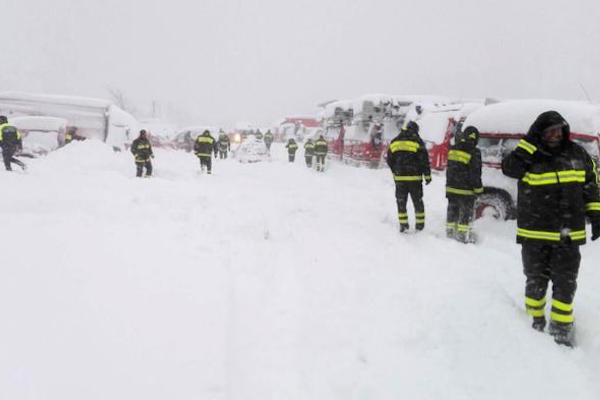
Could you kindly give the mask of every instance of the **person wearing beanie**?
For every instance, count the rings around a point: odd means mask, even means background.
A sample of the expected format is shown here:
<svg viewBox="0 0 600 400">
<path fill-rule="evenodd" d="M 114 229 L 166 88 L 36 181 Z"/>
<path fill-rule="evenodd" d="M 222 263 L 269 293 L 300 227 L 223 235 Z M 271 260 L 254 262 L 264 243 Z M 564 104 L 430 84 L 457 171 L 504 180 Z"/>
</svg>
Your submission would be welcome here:
<svg viewBox="0 0 600 400">
<path fill-rule="evenodd" d="M 131 151 L 135 158 L 136 170 L 136 177 L 142 177 L 144 168 L 146 169 L 145 177 L 150 177 L 152 174 L 153 166 L 152 168 L 151 158 L 155 158 L 154 157 L 151 144 L 147 137 L 147 133 L 146 130 L 142 129 L 139 134 L 138 138 L 137 138 L 132 142 Z"/>
</svg>

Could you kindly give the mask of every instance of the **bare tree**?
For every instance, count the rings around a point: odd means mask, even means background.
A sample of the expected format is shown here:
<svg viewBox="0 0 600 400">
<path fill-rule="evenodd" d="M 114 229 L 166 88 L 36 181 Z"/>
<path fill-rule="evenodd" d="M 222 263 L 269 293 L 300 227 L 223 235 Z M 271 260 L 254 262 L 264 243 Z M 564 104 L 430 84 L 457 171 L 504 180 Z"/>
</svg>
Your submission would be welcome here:
<svg viewBox="0 0 600 400">
<path fill-rule="evenodd" d="M 113 87 L 107 86 L 107 90 L 109 93 L 111 99 L 117 106 L 131 114 L 135 114 L 137 109 L 132 105 L 124 94 L 122 90 Z"/>
</svg>

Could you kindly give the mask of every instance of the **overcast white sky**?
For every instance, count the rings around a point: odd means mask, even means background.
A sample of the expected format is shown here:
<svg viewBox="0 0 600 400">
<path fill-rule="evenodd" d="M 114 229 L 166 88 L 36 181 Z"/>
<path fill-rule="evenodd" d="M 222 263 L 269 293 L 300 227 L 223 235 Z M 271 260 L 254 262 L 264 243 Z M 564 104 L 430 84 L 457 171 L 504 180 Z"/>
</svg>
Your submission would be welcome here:
<svg viewBox="0 0 600 400">
<path fill-rule="evenodd" d="M 91 0 L 0 0 L 2 43 L 0 70 L 0 90 L 18 90 L 100 97 L 107 97 L 107 86 L 119 88 L 142 109 L 155 100 L 181 110 L 175 117 L 199 124 L 230 124 L 242 120 L 264 124 L 289 115 L 312 113 L 316 104 L 332 98 L 348 98 L 368 93 L 433 94 L 467 97 L 532 97 L 586 99 L 580 85 L 584 85 L 593 100 L 600 102 L 600 1 L 596 0 L 414 0 L 381 0 L 359 1 L 327 0 L 169 0 Z"/>
</svg>

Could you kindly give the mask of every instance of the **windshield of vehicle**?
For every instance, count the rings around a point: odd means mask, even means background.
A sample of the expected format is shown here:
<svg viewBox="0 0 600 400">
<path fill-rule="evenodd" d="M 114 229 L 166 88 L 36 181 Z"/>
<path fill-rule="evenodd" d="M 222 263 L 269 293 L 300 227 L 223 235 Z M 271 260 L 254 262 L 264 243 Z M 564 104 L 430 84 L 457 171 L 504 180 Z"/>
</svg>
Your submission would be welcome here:
<svg viewBox="0 0 600 400">
<path fill-rule="evenodd" d="M 600 153 L 599 155 L 598 143 L 597 141 L 591 138 L 583 138 L 579 137 L 577 138 L 572 138 L 572 140 L 581 146 L 587 151 L 589 155 L 595 159 L 596 161 L 599 159 Z"/>
<path fill-rule="evenodd" d="M 519 142 L 520 138 L 512 138 L 484 137 L 479 140 L 478 146 L 481 150 L 482 160 L 485 163 L 497 164 L 501 163 L 504 156 L 516 148 Z"/>
</svg>

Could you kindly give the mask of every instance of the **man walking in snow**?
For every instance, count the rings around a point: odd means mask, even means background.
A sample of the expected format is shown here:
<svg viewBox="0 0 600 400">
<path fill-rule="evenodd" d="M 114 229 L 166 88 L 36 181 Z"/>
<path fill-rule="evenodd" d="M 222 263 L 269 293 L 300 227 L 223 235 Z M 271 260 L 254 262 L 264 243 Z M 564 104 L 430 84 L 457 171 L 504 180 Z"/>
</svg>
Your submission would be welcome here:
<svg viewBox="0 0 600 400">
<path fill-rule="evenodd" d="M 422 183 L 423 177 L 428 185 L 431 181 L 431 174 L 428 153 L 424 143 L 418 134 L 419 126 L 414 121 L 410 121 L 391 142 L 388 149 L 386 161 L 394 176 L 396 189 L 395 193 L 396 197 L 400 227 L 400 232 L 406 232 L 409 228 L 407 208 L 407 201 L 410 194 L 415 211 L 416 230 L 424 230 L 425 218 Z"/>
<path fill-rule="evenodd" d="M 479 131 L 472 126 L 468 126 L 455 140 L 455 144 L 451 146 L 448 155 L 448 162 L 446 170 L 446 196 L 448 201 L 446 231 L 448 236 L 464 243 L 475 243 L 475 238 L 471 226 L 476 195 L 483 193 L 481 179 L 482 167 L 480 150 L 476 147 L 479 139 Z"/>
<path fill-rule="evenodd" d="M 218 139 L 218 146 L 219 158 L 222 159 L 226 159 L 228 155 L 228 151 L 230 151 L 230 140 L 228 135 L 226 134 L 221 130 L 220 131 Z"/>
<path fill-rule="evenodd" d="M 321 134 L 314 144 L 314 153 L 316 157 L 316 170 L 324 173 L 325 160 L 328 150 L 328 143 Z"/>
<path fill-rule="evenodd" d="M 298 148 L 298 146 L 294 139 L 290 138 L 287 142 L 286 147 L 288 151 L 288 156 L 289 162 L 293 163 L 295 159 L 295 154 Z"/>
<path fill-rule="evenodd" d="M 217 156 L 217 148 L 215 144 L 216 142 L 214 138 L 210 134 L 209 130 L 205 130 L 202 135 L 198 136 L 196 140 L 194 145 L 194 149 L 195 155 L 199 158 L 202 172 L 206 168 L 208 174 L 211 174 L 212 170 L 212 155 L 214 150 L 215 159 Z"/>
<path fill-rule="evenodd" d="M 271 151 L 270 150 L 271 145 L 274 139 L 274 137 L 270 130 L 268 130 L 264 135 L 264 141 L 267 148 L 267 150 Z"/>
<path fill-rule="evenodd" d="M 586 216 L 592 223 L 592 241 L 600 237 L 600 196 L 598 190 L 598 172 L 594 161 L 583 148 L 570 140 L 570 126 L 557 111 L 548 111 L 539 115 L 517 147 L 501 162 L 504 175 L 518 179 L 518 194 L 517 243 L 522 244 L 522 261 L 526 278 L 525 295 L 525 306 L 528 314 L 533 317 L 532 328 L 543 332 L 546 324 L 545 311 L 548 282 L 552 280 L 552 295 L 549 333 L 553 336 L 556 343 L 574 346 L 574 327 L 573 302 L 581 256 L 578 247 L 586 242 Z"/>
<path fill-rule="evenodd" d="M 147 133 L 143 128 L 139 134 L 138 138 L 137 138 L 132 142 L 131 151 L 135 157 L 136 171 L 136 177 L 142 177 L 143 170 L 145 167 L 146 171 L 145 177 L 150 177 L 152 174 L 152 167 L 151 158 L 155 158 L 154 157 L 152 149 L 150 142 L 147 137 Z"/>
<path fill-rule="evenodd" d="M 304 145 L 305 157 L 305 161 L 308 168 L 312 168 L 312 161 L 314 153 L 314 144 L 311 139 L 308 139 Z"/>
<path fill-rule="evenodd" d="M 0 118 L 0 145 L 2 148 L 2 154 L 5 167 L 7 171 L 12 171 L 11 163 L 14 163 L 18 165 L 24 170 L 26 169 L 26 165 L 22 162 L 14 157 L 16 152 L 22 150 L 22 134 L 16 127 L 8 123 L 7 117 L 2 115 Z"/>
</svg>

